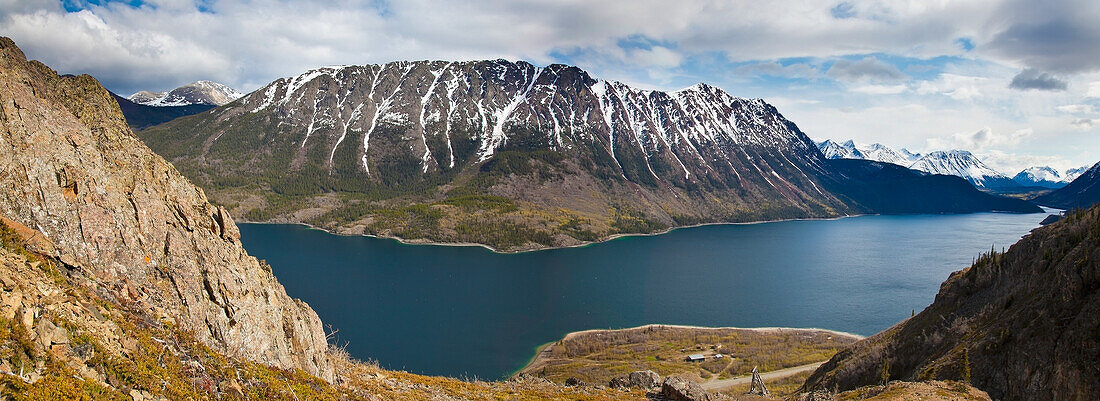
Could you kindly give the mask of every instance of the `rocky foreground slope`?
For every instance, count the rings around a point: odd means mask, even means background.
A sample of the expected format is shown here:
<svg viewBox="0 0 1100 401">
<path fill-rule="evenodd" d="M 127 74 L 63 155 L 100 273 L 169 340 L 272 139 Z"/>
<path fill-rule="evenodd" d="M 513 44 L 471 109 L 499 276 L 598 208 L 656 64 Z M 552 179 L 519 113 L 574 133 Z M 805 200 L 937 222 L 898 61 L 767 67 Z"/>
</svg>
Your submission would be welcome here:
<svg viewBox="0 0 1100 401">
<path fill-rule="evenodd" d="M 110 94 L 89 76 L 60 76 L 39 62 L 28 61 L 13 42 L 5 38 L 0 41 L 0 215 L 42 234 L 51 245 L 35 251 L 58 259 L 65 267 L 104 284 L 105 298 L 139 306 L 152 316 L 192 332 L 199 341 L 233 356 L 287 368 L 297 368 L 331 380 L 333 372 L 326 359 L 327 343 L 319 318 L 305 303 L 288 297 L 267 266 L 245 253 L 236 227 L 225 209 L 208 204 L 205 195 L 132 134 Z"/>
<path fill-rule="evenodd" d="M 815 372 L 805 384 L 806 389 L 849 389 L 881 382 L 885 378 L 911 381 L 945 379 L 969 382 L 998 400 L 1090 400 L 1100 398 L 1100 306 L 1100 205 L 1071 214 L 1058 223 L 1035 229 L 1005 252 L 992 251 L 983 255 L 971 266 L 950 276 L 931 305 L 915 316 L 840 352 Z"/>
</svg>

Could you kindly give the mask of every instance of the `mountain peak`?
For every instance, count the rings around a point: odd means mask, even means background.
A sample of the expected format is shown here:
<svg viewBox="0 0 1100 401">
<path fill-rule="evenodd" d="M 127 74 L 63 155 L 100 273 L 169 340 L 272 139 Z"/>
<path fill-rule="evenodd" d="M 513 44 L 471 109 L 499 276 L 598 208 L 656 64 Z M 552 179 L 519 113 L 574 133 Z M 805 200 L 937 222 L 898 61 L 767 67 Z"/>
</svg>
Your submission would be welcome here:
<svg viewBox="0 0 1100 401">
<path fill-rule="evenodd" d="M 168 92 L 138 91 L 127 99 L 138 104 L 161 107 L 168 106 L 183 106 L 199 104 L 217 106 L 227 104 L 245 95 L 223 84 L 206 80 L 200 80 L 178 87 Z"/>
</svg>

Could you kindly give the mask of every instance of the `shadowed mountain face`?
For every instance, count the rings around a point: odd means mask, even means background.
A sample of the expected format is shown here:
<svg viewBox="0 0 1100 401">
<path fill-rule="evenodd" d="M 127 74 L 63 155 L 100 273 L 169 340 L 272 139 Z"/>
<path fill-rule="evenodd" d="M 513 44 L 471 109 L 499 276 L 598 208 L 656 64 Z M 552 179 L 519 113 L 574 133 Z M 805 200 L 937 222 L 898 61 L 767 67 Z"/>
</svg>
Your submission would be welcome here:
<svg viewBox="0 0 1100 401">
<path fill-rule="evenodd" d="M 840 176 L 835 185 L 829 187 L 836 192 L 844 194 L 862 206 L 883 214 L 920 213 L 961 213 L 983 211 L 999 211 L 1029 213 L 1042 212 L 1040 208 L 1026 201 L 993 195 L 981 191 L 959 176 L 927 174 L 890 163 L 851 159 L 836 159 L 827 161 L 831 168 Z"/>
<path fill-rule="evenodd" d="M 571 245 L 623 233 L 646 233 L 686 224 L 835 216 L 876 211 L 828 190 L 826 184 L 845 179 L 832 170 L 814 143 L 765 101 L 738 98 L 705 84 L 670 92 L 639 90 L 620 83 L 594 79 L 576 67 L 553 65 L 545 68 L 499 60 L 468 62 L 430 61 L 324 68 L 274 82 L 230 104 L 199 115 L 182 118 L 140 133 L 143 139 L 235 213 L 256 220 L 306 222 L 346 234 L 374 234 L 449 242 L 475 242 L 511 250 Z"/>
<path fill-rule="evenodd" d="M 917 315 L 840 352 L 808 378 L 805 388 L 848 389 L 880 382 L 885 369 L 892 380 L 919 380 L 942 379 L 968 381 L 995 399 L 1010 400 L 1087 400 L 1100 398 L 1100 364 L 1100 238 L 1100 210 L 1100 206 L 1070 214 L 1060 222 L 1036 229 L 1003 253 L 994 252 L 980 256 L 972 266 L 951 275 L 943 284 L 933 304 Z"/>
<path fill-rule="evenodd" d="M 1065 209 L 1087 208 L 1100 202 L 1100 163 L 1097 163 L 1083 173 L 1071 182 L 1065 186 L 1048 194 L 1039 197 L 1035 199 L 1036 202 L 1044 205 Z"/>
<path fill-rule="evenodd" d="M 216 106 L 203 104 L 197 104 L 178 106 L 151 106 L 135 103 L 112 92 L 111 95 L 117 102 L 128 124 L 133 130 L 137 131 L 181 117 L 196 114 L 213 108 Z"/>
</svg>

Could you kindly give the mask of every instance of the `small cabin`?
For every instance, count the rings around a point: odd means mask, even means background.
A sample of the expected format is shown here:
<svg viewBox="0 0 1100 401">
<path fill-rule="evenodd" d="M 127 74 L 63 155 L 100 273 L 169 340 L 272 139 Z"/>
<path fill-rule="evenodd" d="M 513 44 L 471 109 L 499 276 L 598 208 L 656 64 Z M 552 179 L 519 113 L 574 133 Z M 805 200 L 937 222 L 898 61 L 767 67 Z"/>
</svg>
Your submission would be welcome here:
<svg viewBox="0 0 1100 401">
<path fill-rule="evenodd" d="M 690 362 L 695 362 L 704 361 L 706 357 L 702 354 L 692 354 L 687 357 L 687 361 Z"/>
</svg>

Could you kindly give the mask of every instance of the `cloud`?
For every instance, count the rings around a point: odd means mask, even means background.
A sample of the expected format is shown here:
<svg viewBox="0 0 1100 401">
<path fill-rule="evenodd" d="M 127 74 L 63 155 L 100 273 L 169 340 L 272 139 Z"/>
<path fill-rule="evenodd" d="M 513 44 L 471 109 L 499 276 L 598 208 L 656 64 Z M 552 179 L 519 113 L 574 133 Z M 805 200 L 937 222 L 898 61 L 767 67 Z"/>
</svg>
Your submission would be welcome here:
<svg viewBox="0 0 1100 401">
<path fill-rule="evenodd" d="M 1071 126 L 1079 129 L 1086 130 L 1090 130 L 1096 125 L 1100 124 L 1100 120 L 1096 119 L 1084 118 L 1079 118 L 1070 122 Z"/>
<path fill-rule="evenodd" d="M 938 75 L 934 80 L 921 81 L 916 90 L 917 94 L 937 94 L 949 97 L 956 100 L 969 100 L 983 96 L 983 90 L 988 84 L 989 78 L 946 73 Z"/>
<path fill-rule="evenodd" d="M 1030 155 L 1026 154 L 1011 153 L 995 150 L 989 150 L 975 155 L 981 160 L 995 170 L 1005 173 L 1011 176 L 1027 168 L 1037 166 L 1048 166 L 1060 171 L 1065 171 L 1066 169 L 1074 167 L 1073 163 L 1061 157 L 1055 156 Z"/>
<path fill-rule="evenodd" d="M 1063 91 L 1067 89 L 1067 83 L 1064 81 L 1055 77 L 1050 74 L 1030 68 L 1022 71 L 1014 77 L 1009 85 L 1010 88 L 1021 90 L 1031 90 L 1029 89 L 1052 91 Z"/>
<path fill-rule="evenodd" d="M 865 85 L 856 87 L 849 89 L 850 91 L 860 93 L 875 95 L 897 94 L 902 93 L 908 90 L 907 86 L 903 84 L 895 85 L 875 85 Z"/>
<path fill-rule="evenodd" d="M 1083 72 L 1100 70 L 1100 25 L 1096 19 L 1100 14 L 1100 2 L 1093 0 L 1052 0 L 1048 1 L 1010 0 L 998 5 L 994 14 L 999 18 L 988 21 L 993 34 L 986 46 L 992 54 L 1023 64 L 1028 67 L 1054 72 Z"/>
<path fill-rule="evenodd" d="M 756 63 L 743 65 L 734 69 L 734 73 L 741 75 L 769 76 L 793 78 L 807 78 L 812 77 L 817 74 L 817 69 L 808 64 L 802 63 L 794 63 L 785 65 L 775 61 L 770 62 Z"/>
<path fill-rule="evenodd" d="M 1086 93 L 1085 98 L 1100 98 L 1100 82 L 1091 82 Z"/>
<path fill-rule="evenodd" d="M 896 81 L 905 79 L 908 77 L 900 71 L 894 66 L 880 61 L 873 57 L 867 57 L 857 61 L 839 60 L 833 63 L 826 73 L 830 77 L 844 81 L 863 81 L 867 80 L 880 81 Z"/>
<path fill-rule="evenodd" d="M 1072 104 L 1070 105 L 1057 106 L 1056 109 L 1059 111 L 1070 114 L 1092 114 L 1094 109 L 1092 105 L 1084 104 Z"/>
<path fill-rule="evenodd" d="M 976 151 L 980 151 L 991 146 L 1017 145 L 1024 139 L 1032 135 L 1035 131 L 1029 128 L 1021 129 L 1014 131 L 1010 134 L 996 134 L 990 127 L 985 127 L 976 131 L 970 132 L 955 133 L 947 137 L 937 137 L 928 139 L 927 144 L 929 149 L 962 149 Z"/>
</svg>

